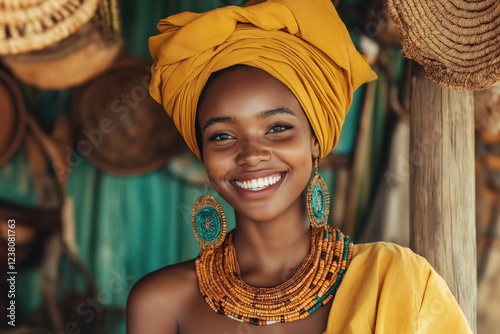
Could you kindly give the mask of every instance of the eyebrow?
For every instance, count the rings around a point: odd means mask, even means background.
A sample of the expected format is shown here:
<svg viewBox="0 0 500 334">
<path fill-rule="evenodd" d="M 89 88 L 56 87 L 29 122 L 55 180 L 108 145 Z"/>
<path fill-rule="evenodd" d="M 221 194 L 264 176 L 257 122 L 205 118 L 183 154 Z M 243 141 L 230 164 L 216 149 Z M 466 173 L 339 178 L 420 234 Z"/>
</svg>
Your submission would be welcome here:
<svg viewBox="0 0 500 334">
<path fill-rule="evenodd" d="M 236 121 L 231 117 L 214 117 L 216 118 L 212 118 L 207 121 L 203 128 L 203 131 L 205 131 L 208 127 L 213 125 L 217 123 L 223 123 L 236 124 Z"/>
<path fill-rule="evenodd" d="M 278 108 L 277 108 L 264 111 L 260 113 L 258 117 L 261 119 L 269 117 L 274 115 L 281 114 L 285 114 L 289 115 L 296 116 L 292 111 L 286 108 L 282 107 Z"/>
<path fill-rule="evenodd" d="M 281 114 L 296 116 L 292 111 L 286 108 L 282 107 L 278 108 L 276 108 L 260 112 L 258 116 L 259 119 L 263 119 L 274 115 Z M 231 117 L 216 117 L 214 118 L 209 119 L 203 127 L 203 132 L 209 127 L 217 123 L 236 124 L 235 118 Z"/>
</svg>

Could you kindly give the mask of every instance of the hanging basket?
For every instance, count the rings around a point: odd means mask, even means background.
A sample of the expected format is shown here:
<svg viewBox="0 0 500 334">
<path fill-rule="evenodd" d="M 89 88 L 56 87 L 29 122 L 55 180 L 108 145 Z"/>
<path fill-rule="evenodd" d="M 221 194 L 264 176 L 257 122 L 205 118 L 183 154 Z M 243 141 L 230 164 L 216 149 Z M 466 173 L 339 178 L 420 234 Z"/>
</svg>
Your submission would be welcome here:
<svg viewBox="0 0 500 334">
<path fill-rule="evenodd" d="M 0 166 L 6 163 L 15 153 L 23 141 L 26 131 L 26 111 L 22 97 L 16 82 L 5 72 L 0 70 L 0 149 Z"/>
<path fill-rule="evenodd" d="M 73 102 L 72 116 L 75 127 L 75 154 L 86 157 L 98 167 L 110 173 L 122 175 L 130 175 L 146 173 L 165 165 L 170 158 L 184 147 L 182 138 L 175 127 L 173 122 L 164 111 L 162 106 L 153 100 L 149 94 L 149 84 L 151 77 L 150 68 L 151 64 L 145 60 L 133 58 L 122 60 L 114 64 L 110 69 L 100 76 L 77 89 Z"/>
<path fill-rule="evenodd" d="M 500 1 L 496 0 L 470 1 L 458 0 L 387 0 L 387 5 L 389 12 L 401 35 L 403 55 L 418 62 L 426 70 L 426 76 L 441 86 L 458 90 L 479 90 L 486 89 L 500 82 Z"/>
<path fill-rule="evenodd" d="M 96 23 L 90 22 L 71 36 L 42 50 L 13 56 L 4 56 L 2 59 L 5 65 L 24 83 L 43 89 L 61 90 L 80 85 L 93 78 L 108 69 L 119 53 L 124 42 L 119 38 L 110 41 L 104 38 Z"/>
<path fill-rule="evenodd" d="M 84 25 L 89 22 L 94 15 L 98 6 L 99 0 L 0 0 L 0 55 L 18 54 L 42 49 L 66 38 L 75 32 Z"/>
</svg>

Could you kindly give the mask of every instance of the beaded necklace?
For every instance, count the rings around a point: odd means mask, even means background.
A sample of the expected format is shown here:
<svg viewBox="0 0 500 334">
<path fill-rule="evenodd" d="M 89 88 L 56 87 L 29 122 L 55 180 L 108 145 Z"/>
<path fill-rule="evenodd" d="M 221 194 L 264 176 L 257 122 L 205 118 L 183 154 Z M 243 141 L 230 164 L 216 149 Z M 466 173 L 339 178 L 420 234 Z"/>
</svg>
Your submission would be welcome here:
<svg viewBox="0 0 500 334">
<path fill-rule="evenodd" d="M 306 317 L 333 299 L 351 260 L 353 248 L 353 244 L 349 237 L 342 234 L 338 229 L 328 226 L 312 228 L 311 235 L 311 249 L 292 278 L 275 287 L 261 288 L 249 286 L 240 277 L 240 270 L 236 257 L 233 241 L 233 232 L 228 233 L 222 245 L 214 250 L 202 250 L 196 260 L 196 269 L 200 291 L 202 296 L 212 309 L 219 314 L 223 314 L 232 319 L 254 325 L 269 325 L 277 323 L 285 323 L 302 319 Z"/>
</svg>

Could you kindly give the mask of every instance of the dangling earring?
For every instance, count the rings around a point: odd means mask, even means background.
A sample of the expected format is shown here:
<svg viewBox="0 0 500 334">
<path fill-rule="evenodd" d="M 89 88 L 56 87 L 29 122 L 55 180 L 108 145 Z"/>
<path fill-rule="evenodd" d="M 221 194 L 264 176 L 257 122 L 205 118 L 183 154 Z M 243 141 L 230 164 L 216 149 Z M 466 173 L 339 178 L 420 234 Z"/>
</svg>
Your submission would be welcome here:
<svg viewBox="0 0 500 334">
<path fill-rule="evenodd" d="M 328 220 L 329 210 L 330 205 L 329 194 L 327 186 L 320 174 L 318 174 L 318 169 L 320 162 L 320 158 L 315 158 L 315 172 L 310 181 L 308 187 L 306 197 L 307 210 L 309 219 L 311 223 L 312 227 L 320 227 L 326 225 Z"/>
<path fill-rule="evenodd" d="M 198 198 L 193 205 L 192 220 L 193 229 L 198 243 L 202 250 L 208 250 L 216 248 L 222 244 L 225 238 L 227 228 L 226 224 L 225 215 L 219 203 L 213 196 L 209 195 L 208 183 L 206 183 L 207 194 Z"/>
</svg>

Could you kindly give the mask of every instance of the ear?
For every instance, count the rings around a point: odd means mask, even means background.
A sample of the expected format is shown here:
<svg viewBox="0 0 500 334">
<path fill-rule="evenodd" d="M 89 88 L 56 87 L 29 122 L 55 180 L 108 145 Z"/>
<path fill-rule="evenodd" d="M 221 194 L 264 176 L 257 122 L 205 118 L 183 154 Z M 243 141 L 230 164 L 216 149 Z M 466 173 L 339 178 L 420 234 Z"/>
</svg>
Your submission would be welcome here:
<svg viewBox="0 0 500 334">
<path fill-rule="evenodd" d="M 312 157 L 315 158 L 319 157 L 320 155 L 320 146 L 318 141 L 315 135 L 313 133 L 311 136 L 311 149 Z"/>
</svg>

